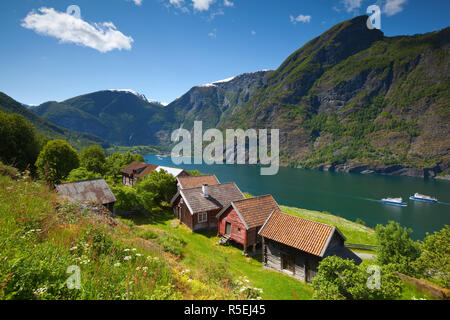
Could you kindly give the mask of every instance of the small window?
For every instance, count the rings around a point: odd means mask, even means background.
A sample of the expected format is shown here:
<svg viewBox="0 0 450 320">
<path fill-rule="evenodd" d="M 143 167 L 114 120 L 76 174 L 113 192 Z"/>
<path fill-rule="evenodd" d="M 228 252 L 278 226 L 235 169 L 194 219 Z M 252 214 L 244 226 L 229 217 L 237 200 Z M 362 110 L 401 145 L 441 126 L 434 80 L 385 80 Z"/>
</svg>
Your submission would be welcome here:
<svg viewBox="0 0 450 320">
<path fill-rule="evenodd" d="M 202 212 L 204 213 L 199 213 L 198 216 L 198 221 L 199 223 L 203 223 L 208 221 L 208 216 L 206 212 Z"/>
<path fill-rule="evenodd" d="M 241 228 L 238 228 L 238 232 L 240 233 L 241 232 Z"/>
</svg>

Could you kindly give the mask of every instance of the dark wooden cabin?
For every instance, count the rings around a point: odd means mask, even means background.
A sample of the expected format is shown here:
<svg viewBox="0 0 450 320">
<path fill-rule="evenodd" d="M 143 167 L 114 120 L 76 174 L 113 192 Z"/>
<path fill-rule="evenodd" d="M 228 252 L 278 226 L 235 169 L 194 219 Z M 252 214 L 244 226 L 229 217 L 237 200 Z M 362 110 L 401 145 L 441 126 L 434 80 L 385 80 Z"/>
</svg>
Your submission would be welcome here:
<svg viewBox="0 0 450 320">
<path fill-rule="evenodd" d="M 218 234 L 227 240 L 231 240 L 242 245 L 244 249 L 244 252 L 247 252 L 247 248 L 252 247 L 255 252 L 256 245 L 261 242 L 261 238 L 258 234 L 260 229 L 270 215 L 275 209 L 279 209 L 279 206 L 271 195 L 266 195 L 257 197 L 241 200 L 231 202 L 228 206 L 222 209 L 217 216 L 218 222 Z"/>
<path fill-rule="evenodd" d="M 136 161 L 134 162 L 133 162 L 121 171 L 122 177 L 122 182 L 124 186 L 126 186 L 133 187 L 138 180 L 148 175 L 152 171 L 159 167 L 157 166 Z"/>
<path fill-rule="evenodd" d="M 95 179 L 89 180 L 76 182 L 66 183 L 55 186 L 56 192 L 61 196 L 71 201 L 81 202 L 86 201 L 94 201 L 101 204 L 105 207 L 114 215 L 114 205 L 117 200 L 104 179 Z"/>
<path fill-rule="evenodd" d="M 263 244 L 263 267 L 285 273 L 302 281 L 311 282 L 312 278 L 316 275 L 319 263 L 324 258 L 328 256 L 338 256 L 344 259 L 352 259 L 357 265 L 363 261 L 350 250 L 344 246 L 345 237 L 336 227 L 316 222 L 306 219 L 285 214 L 280 210 L 276 210 L 269 217 L 259 233 L 262 238 Z"/>
<path fill-rule="evenodd" d="M 204 186 L 197 188 L 183 189 L 179 189 L 177 193 L 171 200 L 175 217 L 192 230 L 195 231 L 206 229 L 217 229 L 217 220 L 216 215 L 224 206 L 228 206 L 231 201 L 240 200 L 245 198 L 235 183 L 226 183 L 209 186 Z"/>
</svg>

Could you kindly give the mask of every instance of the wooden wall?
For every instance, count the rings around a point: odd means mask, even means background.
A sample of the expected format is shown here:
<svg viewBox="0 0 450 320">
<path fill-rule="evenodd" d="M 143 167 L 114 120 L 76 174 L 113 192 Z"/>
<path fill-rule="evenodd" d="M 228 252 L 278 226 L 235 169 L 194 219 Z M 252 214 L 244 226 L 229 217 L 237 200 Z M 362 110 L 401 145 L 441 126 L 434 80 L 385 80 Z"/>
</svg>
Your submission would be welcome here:
<svg viewBox="0 0 450 320">
<path fill-rule="evenodd" d="M 227 222 L 231 224 L 231 233 L 230 235 L 232 240 L 238 243 L 243 245 L 244 247 L 248 246 L 247 239 L 247 234 L 245 226 L 237 213 L 233 207 L 229 207 L 219 218 L 218 225 L 218 233 L 221 235 L 225 235 L 226 231 L 226 224 Z"/>
<path fill-rule="evenodd" d="M 296 278 L 301 281 L 310 282 L 317 272 L 317 268 L 321 258 L 271 240 L 266 238 L 263 241 L 263 267 L 285 273 Z M 285 254 L 293 257 L 294 263 L 294 271 L 293 273 L 287 270 L 282 270 L 282 262 L 281 255 Z"/>
</svg>

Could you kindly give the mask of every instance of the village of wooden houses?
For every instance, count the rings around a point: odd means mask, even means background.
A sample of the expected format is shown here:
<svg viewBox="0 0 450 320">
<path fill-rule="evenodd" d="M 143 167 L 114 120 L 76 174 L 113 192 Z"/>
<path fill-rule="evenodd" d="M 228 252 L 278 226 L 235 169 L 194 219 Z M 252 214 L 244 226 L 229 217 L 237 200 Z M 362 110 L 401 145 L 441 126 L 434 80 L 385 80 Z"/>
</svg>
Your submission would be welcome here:
<svg viewBox="0 0 450 320">
<path fill-rule="evenodd" d="M 221 245 L 233 244 L 237 250 L 241 250 L 244 256 L 262 254 L 262 268 L 273 270 L 290 276 L 300 281 L 310 283 L 315 276 L 321 260 L 329 256 L 337 256 L 344 259 L 352 259 L 357 266 L 363 260 L 344 245 L 346 237 L 337 227 L 284 213 L 271 194 L 247 198 L 234 182 L 220 182 L 215 175 L 206 175 L 192 176 L 183 169 L 159 166 L 135 161 L 121 171 L 123 185 L 131 187 L 154 171 L 164 170 L 174 176 L 174 181 L 177 185 L 177 191 L 170 201 L 175 219 L 195 233 L 212 230 L 217 231 L 217 243 Z M 104 179 L 97 179 L 56 185 L 56 190 L 59 195 L 72 201 L 85 201 L 92 200 L 103 204 L 114 216 L 115 212 L 114 204 L 116 199 Z"/>
</svg>

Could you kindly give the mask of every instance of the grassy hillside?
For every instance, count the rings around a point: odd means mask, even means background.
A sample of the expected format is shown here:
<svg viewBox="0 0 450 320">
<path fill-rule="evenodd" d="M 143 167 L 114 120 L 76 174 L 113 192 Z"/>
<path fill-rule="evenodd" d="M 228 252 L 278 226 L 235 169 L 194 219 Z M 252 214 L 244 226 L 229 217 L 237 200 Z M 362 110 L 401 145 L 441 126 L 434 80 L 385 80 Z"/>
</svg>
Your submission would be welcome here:
<svg viewBox="0 0 450 320">
<path fill-rule="evenodd" d="M 60 127 L 45 119 L 40 117 L 25 107 L 21 104 L 0 91 L 0 111 L 11 114 L 19 114 L 25 117 L 35 128 L 38 133 L 51 139 L 62 139 L 66 140 L 75 148 L 79 150 L 86 146 L 96 144 L 106 148 L 110 144 L 106 142 L 98 137 L 91 134 L 74 131 Z"/>
<path fill-rule="evenodd" d="M 245 258 L 240 247 L 218 245 L 215 232 L 203 233 L 194 233 L 173 218 L 169 206 L 151 216 L 143 215 L 112 219 L 109 213 L 96 204 L 90 203 L 82 206 L 63 202 L 44 185 L 32 181 L 26 176 L 16 176 L 14 180 L 7 176 L 0 175 L 0 299 L 195 299 L 247 299 L 251 298 L 274 299 L 311 299 L 313 294 L 311 286 L 275 271 L 263 270 L 260 255 Z M 286 212 L 337 225 L 351 241 L 372 244 L 374 238 L 373 231 L 344 219 L 321 213 L 286 207 L 282 207 Z M 79 266 L 81 290 L 67 288 L 68 266 Z M 405 282 L 401 299 L 430 298 Z"/>
</svg>

